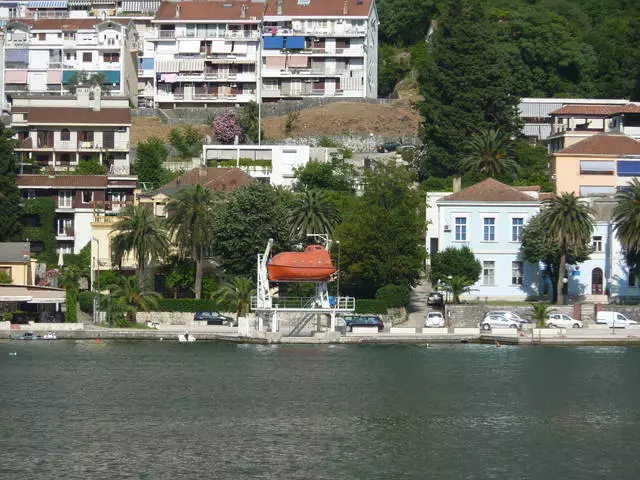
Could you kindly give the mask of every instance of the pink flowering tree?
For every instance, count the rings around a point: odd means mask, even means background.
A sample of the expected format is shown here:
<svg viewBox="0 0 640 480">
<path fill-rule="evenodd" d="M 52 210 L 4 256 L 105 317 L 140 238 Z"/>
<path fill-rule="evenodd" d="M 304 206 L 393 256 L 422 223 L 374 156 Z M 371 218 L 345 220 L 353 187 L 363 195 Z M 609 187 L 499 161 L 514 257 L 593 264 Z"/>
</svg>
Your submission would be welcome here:
<svg viewBox="0 0 640 480">
<path fill-rule="evenodd" d="M 233 144 L 237 135 L 240 140 L 244 134 L 244 130 L 240 123 L 240 115 L 233 110 L 228 109 L 213 120 L 213 133 L 218 143 L 225 144 Z"/>
</svg>

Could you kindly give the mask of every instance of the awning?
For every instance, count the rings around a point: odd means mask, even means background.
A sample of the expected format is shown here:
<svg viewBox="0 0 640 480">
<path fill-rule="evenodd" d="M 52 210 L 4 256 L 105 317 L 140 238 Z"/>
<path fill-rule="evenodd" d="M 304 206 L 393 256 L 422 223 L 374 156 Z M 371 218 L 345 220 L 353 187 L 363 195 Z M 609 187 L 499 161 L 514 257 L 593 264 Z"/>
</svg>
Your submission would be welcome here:
<svg viewBox="0 0 640 480">
<path fill-rule="evenodd" d="M 162 73 L 177 73 L 179 70 L 179 62 L 174 60 L 158 60 L 157 62 L 156 71 Z"/>
<path fill-rule="evenodd" d="M 305 37 L 301 36 L 290 36 L 286 37 L 286 48 L 291 49 L 304 49 L 305 47 Z"/>
<path fill-rule="evenodd" d="M 179 67 L 179 71 L 184 72 L 197 72 L 204 71 L 204 59 L 187 59 L 180 61 Z"/>
<path fill-rule="evenodd" d="M 121 12 L 144 12 L 155 13 L 158 8 L 160 4 L 160 0 L 123 0 L 121 6 Z"/>
<path fill-rule="evenodd" d="M 309 57 L 301 55 L 290 55 L 288 63 L 289 67 L 298 68 L 307 68 L 309 65 Z"/>
<path fill-rule="evenodd" d="M 282 49 L 284 44 L 284 37 L 274 36 L 265 36 L 264 39 L 264 49 Z"/>
<path fill-rule="evenodd" d="M 68 6 L 71 7 L 79 7 L 90 6 L 91 4 L 91 0 L 68 0 Z"/>
<path fill-rule="evenodd" d="M 214 39 L 211 44 L 211 53 L 232 53 L 233 44 L 224 40 Z"/>
<path fill-rule="evenodd" d="M 200 53 L 200 40 L 178 40 L 178 53 Z"/>
<path fill-rule="evenodd" d="M 28 74 L 27 70 L 5 70 L 5 83 L 14 84 L 27 84 L 27 78 Z"/>
<path fill-rule="evenodd" d="M 46 8 L 58 9 L 56 8 L 67 8 L 68 3 L 67 0 L 32 0 L 27 3 L 27 8 L 32 9 L 41 8 L 45 9 Z"/>
<path fill-rule="evenodd" d="M 145 70 L 150 70 L 154 68 L 154 58 L 142 58 L 140 63 L 140 67 Z"/>
<path fill-rule="evenodd" d="M 29 55 L 29 51 L 26 49 L 5 49 L 5 63 L 28 63 Z"/>
<path fill-rule="evenodd" d="M 624 160 L 618 160 L 617 165 L 617 172 L 618 176 L 640 176 L 640 161 Z"/>
</svg>

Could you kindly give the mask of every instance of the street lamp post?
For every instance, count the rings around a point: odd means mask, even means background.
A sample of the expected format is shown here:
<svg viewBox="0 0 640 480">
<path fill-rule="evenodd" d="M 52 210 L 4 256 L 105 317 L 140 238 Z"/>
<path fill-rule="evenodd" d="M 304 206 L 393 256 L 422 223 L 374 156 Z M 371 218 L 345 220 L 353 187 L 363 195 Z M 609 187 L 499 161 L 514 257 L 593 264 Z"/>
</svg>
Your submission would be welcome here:
<svg viewBox="0 0 640 480">
<path fill-rule="evenodd" d="M 340 293 L 340 268 L 341 248 L 341 243 L 338 239 L 336 242 L 338 246 L 338 255 L 337 276 L 337 280 L 336 293 L 337 301 L 339 301 Z"/>
</svg>

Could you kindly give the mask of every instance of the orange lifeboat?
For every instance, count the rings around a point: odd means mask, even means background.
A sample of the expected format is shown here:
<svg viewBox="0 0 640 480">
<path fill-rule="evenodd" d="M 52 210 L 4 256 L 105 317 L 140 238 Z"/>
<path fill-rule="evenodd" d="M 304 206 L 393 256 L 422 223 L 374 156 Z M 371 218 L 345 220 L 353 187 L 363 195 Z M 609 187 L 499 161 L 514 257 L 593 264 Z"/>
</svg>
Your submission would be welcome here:
<svg viewBox="0 0 640 480">
<path fill-rule="evenodd" d="M 337 271 L 332 263 L 329 253 L 322 245 L 311 245 L 306 248 L 304 252 L 285 252 L 277 254 L 271 259 L 267 265 L 269 280 L 283 282 L 321 282 L 328 281 L 330 276 Z"/>
</svg>

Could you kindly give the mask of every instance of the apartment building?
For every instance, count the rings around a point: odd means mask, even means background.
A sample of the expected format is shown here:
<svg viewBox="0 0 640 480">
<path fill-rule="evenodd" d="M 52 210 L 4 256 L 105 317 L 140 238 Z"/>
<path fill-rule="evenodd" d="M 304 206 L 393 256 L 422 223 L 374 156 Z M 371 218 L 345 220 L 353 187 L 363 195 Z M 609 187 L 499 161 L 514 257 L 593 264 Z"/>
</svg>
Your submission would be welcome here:
<svg viewBox="0 0 640 480">
<path fill-rule="evenodd" d="M 11 127 L 19 143 L 15 149 L 22 172 L 36 172 L 43 168 L 50 172 L 73 171 L 80 161 L 94 159 L 106 167 L 109 173 L 115 175 L 128 175 L 130 170 L 130 153 L 131 115 L 128 97 L 103 97 L 99 87 L 92 88 L 78 87 L 76 96 L 38 96 L 18 95 L 14 98 L 11 116 Z"/>
<path fill-rule="evenodd" d="M 25 201 L 46 197 L 53 198 L 55 206 L 54 227 L 58 253 L 77 253 L 92 240 L 91 222 L 95 213 L 99 212 L 113 220 L 122 208 L 133 203 L 137 177 L 133 176 L 83 175 L 18 175 L 16 183 Z M 26 226 L 41 226 L 41 219 L 26 214 L 23 220 Z M 42 242 L 31 239 L 31 252 L 35 254 L 41 253 L 45 247 Z"/>
<path fill-rule="evenodd" d="M 262 45 L 260 75 L 262 79 L 261 96 L 264 101 L 295 97 L 344 97 L 377 98 L 377 78 L 378 18 L 374 0 L 275 0 L 267 3 L 262 30 Z"/>
<path fill-rule="evenodd" d="M 130 22 L 122 23 L 118 21 L 93 18 L 40 18 L 36 19 L 17 19 L 5 25 L 2 43 L 2 75 L 0 81 L 0 90 L 6 103 L 10 104 L 14 94 L 29 93 L 54 95 L 68 93 L 69 85 L 81 73 L 89 77 L 100 73 L 103 90 L 111 94 L 129 97 L 134 104 L 137 100 L 138 85 L 137 74 L 137 33 Z"/>
<path fill-rule="evenodd" d="M 154 83 L 154 104 L 162 108 L 187 107 L 205 107 L 210 105 L 244 103 L 258 100 L 257 74 L 256 67 L 258 62 L 260 38 L 259 28 L 265 4 L 234 1 L 225 2 L 196 1 L 192 2 L 162 2 L 152 23 L 152 29 L 148 31 L 141 61 L 141 74 L 143 78 L 152 75 Z"/>
</svg>

